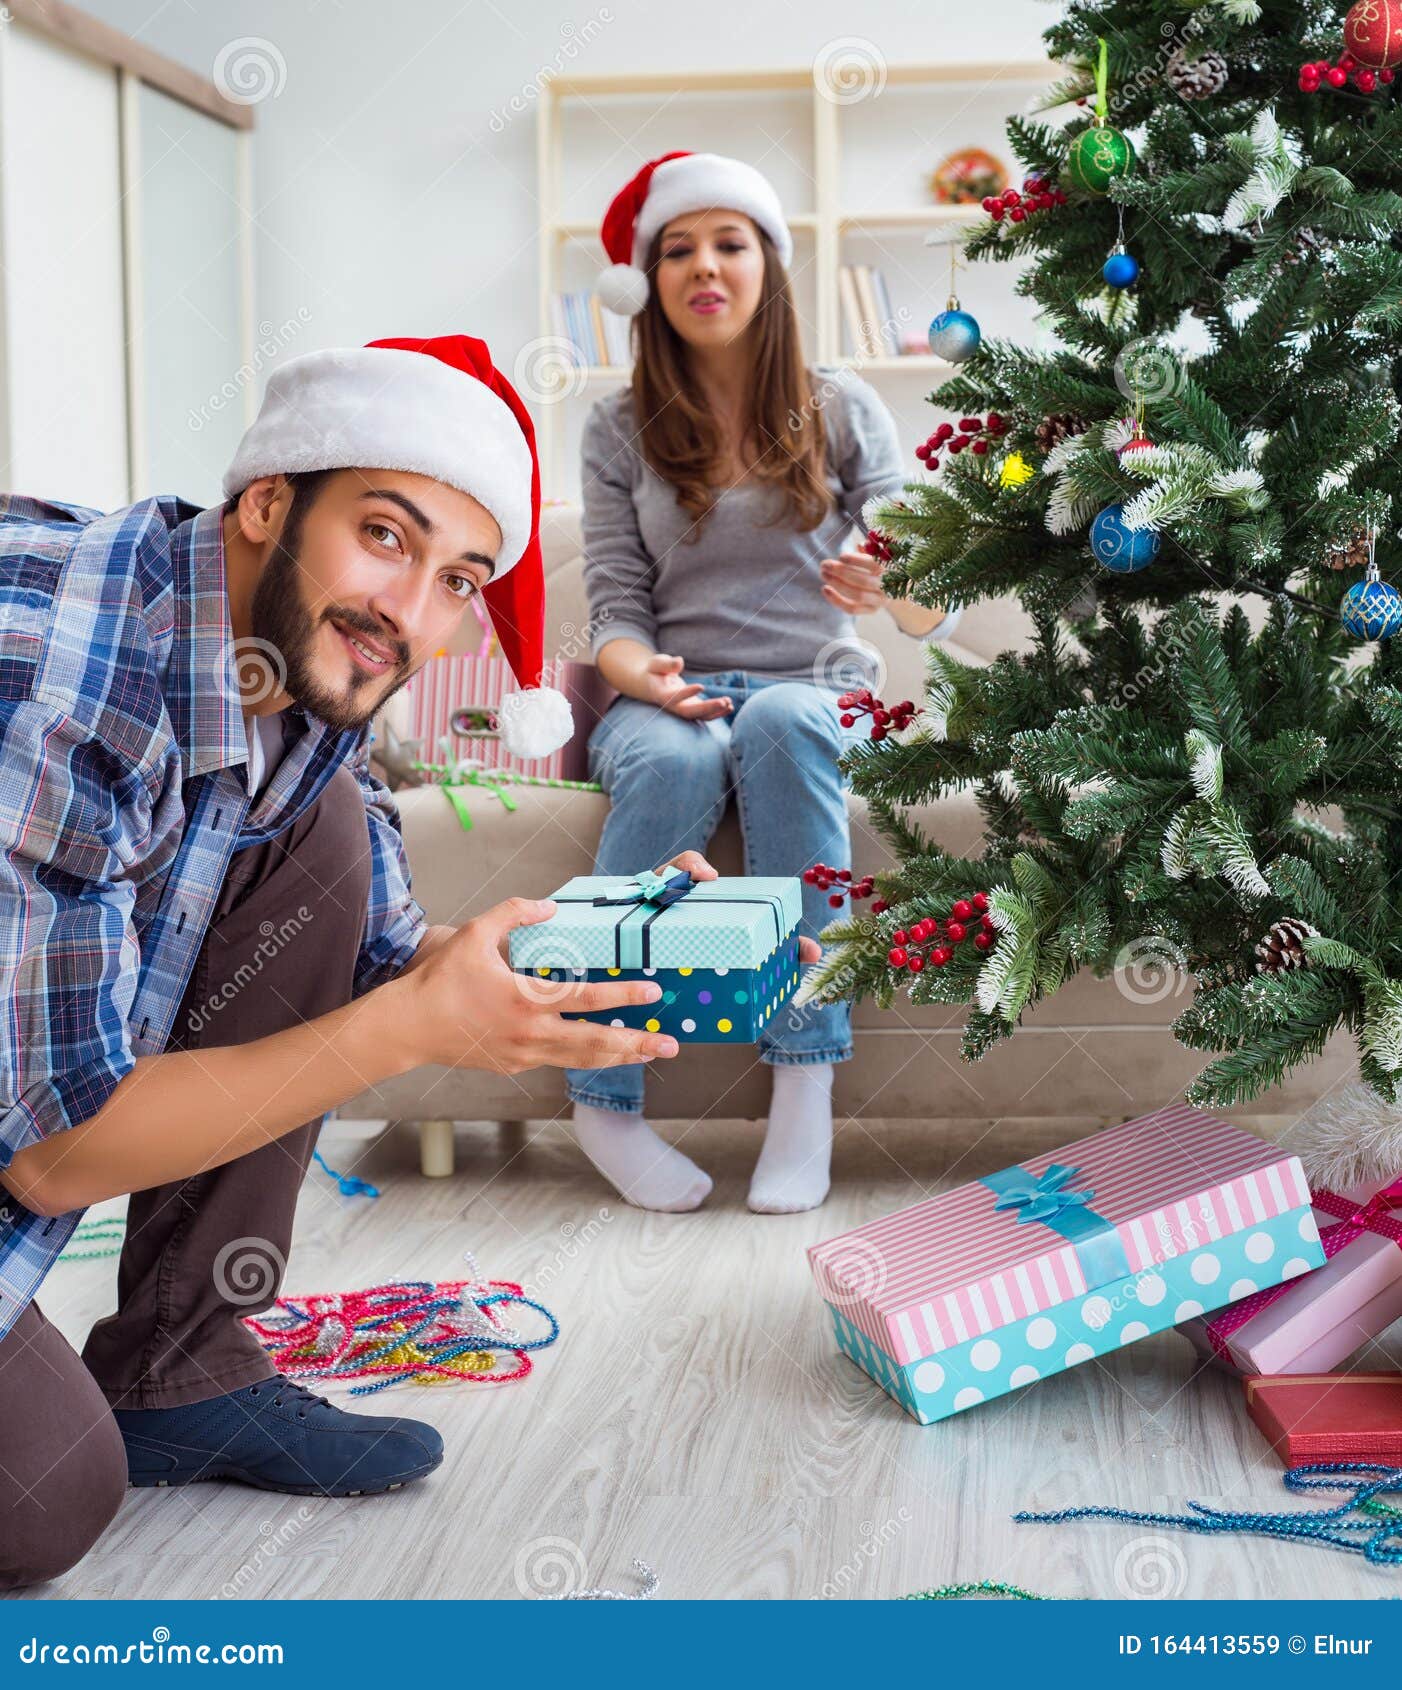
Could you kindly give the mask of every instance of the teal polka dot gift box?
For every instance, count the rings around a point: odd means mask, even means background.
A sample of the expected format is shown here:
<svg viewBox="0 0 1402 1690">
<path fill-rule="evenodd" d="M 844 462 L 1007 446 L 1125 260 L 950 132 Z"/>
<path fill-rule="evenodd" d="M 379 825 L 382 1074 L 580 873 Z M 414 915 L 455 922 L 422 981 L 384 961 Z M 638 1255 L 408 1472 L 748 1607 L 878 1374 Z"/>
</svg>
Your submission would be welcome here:
<svg viewBox="0 0 1402 1690">
<path fill-rule="evenodd" d="M 686 871 L 644 872 L 628 880 L 597 876 L 576 876 L 550 895 L 559 907 L 549 921 L 513 930 L 508 945 L 513 970 L 550 982 L 654 979 L 662 988 L 661 1000 L 573 1017 L 626 1028 L 672 1034 L 682 1043 L 753 1043 L 799 986 L 798 927 L 802 911 L 802 887 L 798 877 L 727 877 L 693 882 Z"/>
<path fill-rule="evenodd" d="M 994 1172 L 809 1248 L 809 1260 L 838 1348 L 922 1424 L 932 1424 L 1113 1352 L 1319 1268 L 1325 1259 L 1301 1162 L 1282 1147 L 1183 1105 L 1174 1105 Z"/>
</svg>

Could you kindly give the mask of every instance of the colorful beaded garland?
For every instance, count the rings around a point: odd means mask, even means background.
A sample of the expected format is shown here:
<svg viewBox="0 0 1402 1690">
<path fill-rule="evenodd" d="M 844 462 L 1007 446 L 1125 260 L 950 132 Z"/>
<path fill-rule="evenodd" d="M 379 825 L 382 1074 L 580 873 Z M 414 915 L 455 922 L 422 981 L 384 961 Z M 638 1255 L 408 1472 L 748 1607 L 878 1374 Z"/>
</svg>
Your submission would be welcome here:
<svg viewBox="0 0 1402 1690">
<path fill-rule="evenodd" d="M 1328 1490 L 1351 1492 L 1347 1500 L 1329 1509 L 1293 1514 L 1219 1510 L 1191 1500 L 1186 1505 L 1195 1512 L 1188 1515 L 1161 1514 L 1103 1506 L 1080 1507 L 1046 1513 L 1020 1512 L 1013 1515 L 1015 1523 L 1054 1523 L 1091 1518 L 1110 1519 L 1126 1523 L 1170 1527 L 1201 1534 L 1236 1532 L 1320 1543 L 1361 1555 L 1374 1564 L 1402 1564 L 1402 1517 L 1380 1520 L 1367 1508 L 1380 1493 L 1402 1491 L 1402 1469 L 1364 1462 L 1325 1462 L 1307 1464 L 1286 1470 L 1282 1477 L 1287 1489 L 1294 1491 Z"/>
<path fill-rule="evenodd" d="M 125 1216 L 114 1216 L 79 1223 L 68 1246 L 59 1257 L 60 1261 L 92 1260 L 120 1255 L 126 1225 Z"/>
<path fill-rule="evenodd" d="M 1049 1598 L 1006 1582 L 991 1580 L 982 1580 L 975 1582 L 941 1586 L 908 1594 L 901 1600 L 948 1600 L 972 1597 L 1002 1596 L 1015 1599 L 1030 1600 L 1048 1600 Z"/>
<path fill-rule="evenodd" d="M 522 1379 L 532 1371 L 530 1352 L 552 1345 L 559 1335 L 559 1322 L 542 1304 L 524 1295 L 519 1284 L 501 1281 L 468 1280 L 447 1282 L 394 1281 L 357 1291 L 278 1299 L 270 1316 L 243 1319 L 286 1377 L 329 1381 L 374 1380 L 353 1387 L 350 1395 L 369 1395 L 399 1383 L 439 1384 L 455 1382 L 498 1384 Z M 534 1310 L 548 1323 L 545 1336 L 528 1341 L 501 1319 L 502 1311 L 512 1304 Z M 497 1367 L 506 1354 L 516 1363 L 509 1371 Z"/>
</svg>

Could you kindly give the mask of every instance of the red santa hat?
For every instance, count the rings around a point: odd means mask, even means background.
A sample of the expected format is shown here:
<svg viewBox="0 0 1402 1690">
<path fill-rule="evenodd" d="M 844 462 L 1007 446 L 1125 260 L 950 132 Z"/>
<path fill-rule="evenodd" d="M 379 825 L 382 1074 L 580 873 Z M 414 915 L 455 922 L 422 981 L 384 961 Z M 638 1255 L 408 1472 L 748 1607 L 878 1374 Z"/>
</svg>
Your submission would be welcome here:
<svg viewBox="0 0 1402 1690">
<path fill-rule="evenodd" d="M 522 691 L 507 696 L 498 713 L 502 741 L 512 754 L 525 759 L 544 757 L 567 741 L 572 730 L 570 706 L 561 692 L 540 686 L 544 640 L 544 583 L 539 541 L 540 480 L 533 425 L 518 393 L 494 366 L 486 342 L 465 335 L 377 340 L 362 348 L 330 349 L 292 359 L 271 375 L 258 416 L 245 434 L 222 484 L 231 499 L 260 476 L 342 468 L 389 469 L 425 475 L 473 496 L 497 521 L 502 537 L 492 578 L 483 591 L 499 644 Z"/>
<path fill-rule="evenodd" d="M 632 316 L 642 312 L 648 296 L 647 255 L 656 234 L 677 216 L 719 208 L 737 210 L 750 218 L 772 240 L 784 265 L 791 263 L 793 244 L 778 196 L 770 183 L 754 166 L 721 155 L 676 151 L 647 162 L 612 200 L 601 225 L 601 241 L 612 264 L 600 276 L 595 290 L 602 304 L 620 315 Z"/>
</svg>

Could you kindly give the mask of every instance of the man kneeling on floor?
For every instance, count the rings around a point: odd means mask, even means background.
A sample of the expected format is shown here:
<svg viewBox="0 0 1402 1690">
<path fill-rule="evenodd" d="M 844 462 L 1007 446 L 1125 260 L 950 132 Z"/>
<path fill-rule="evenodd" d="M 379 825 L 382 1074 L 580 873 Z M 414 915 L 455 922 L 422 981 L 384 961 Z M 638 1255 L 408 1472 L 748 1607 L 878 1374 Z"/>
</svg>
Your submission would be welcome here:
<svg viewBox="0 0 1402 1690">
<path fill-rule="evenodd" d="M 427 1062 L 513 1073 L 537 1065 L 599 1067 L 675 1055 L 675 1040 L 565 1019 L 563 1013 L 652 1001 L 654 984 L 581 984 L 535 1003 L 498 950 L 512 926 L 545 918 L 554 906 L 513 898 L 460 928 L 427 927 L 410 893 L 395 809 L 367 764 L 369 718 L 453 634 L 470 598 L 482 592 L 523 691 L 505 713 L 527 755 L 541 755 L 567 736 L 568 707 L 539 689 L 543 620 L 538 478 L 530 418 L 480 341 L 457 336 L 311 354 L 278 371 L 224 481 L 225 504 L 203 511 L 163 496 L 108 515 L 11 496 L 0 501 L 0 1004 L 0 1589 L 59 1575 L 83 1556 L 116 1513 L 124 1488 L 224 1479 L 305 1495 L 382 1493 L 430 1472 L 443 1458 L 438 1432 L 413 1420 L 349 1414 L 278 1375 L 239 1317 L 253 1311 L 229 1265 L 240 1245 L 285 1261 L 297 1195 L 324 1112 L 368 1086 Z M 116 1312 L 93 1327 L 80 1359 L 32 1301 L 88 1203 L 131 1193 Z"/>
</svg>

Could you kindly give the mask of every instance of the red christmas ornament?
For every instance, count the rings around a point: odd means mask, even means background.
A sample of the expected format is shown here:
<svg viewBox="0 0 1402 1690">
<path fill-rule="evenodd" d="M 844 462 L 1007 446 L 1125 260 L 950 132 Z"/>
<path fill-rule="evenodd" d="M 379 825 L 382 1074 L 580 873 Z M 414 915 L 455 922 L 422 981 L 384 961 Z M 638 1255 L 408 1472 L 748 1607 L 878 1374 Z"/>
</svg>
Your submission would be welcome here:
<svg viewBox="0 0 1402 1690">
<path fill-rule="evenodd" d="M 1402 0 L 1357 0 L 1346 16 L 1344 26 L 1344 43 L 1348 51 L 1360 65 L 1374 69 L 1389 68 L 1402 64 Z"/>
</svg>

